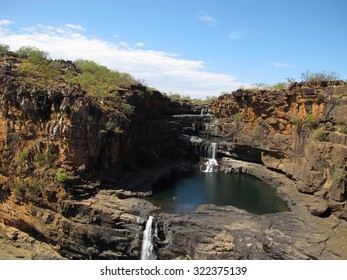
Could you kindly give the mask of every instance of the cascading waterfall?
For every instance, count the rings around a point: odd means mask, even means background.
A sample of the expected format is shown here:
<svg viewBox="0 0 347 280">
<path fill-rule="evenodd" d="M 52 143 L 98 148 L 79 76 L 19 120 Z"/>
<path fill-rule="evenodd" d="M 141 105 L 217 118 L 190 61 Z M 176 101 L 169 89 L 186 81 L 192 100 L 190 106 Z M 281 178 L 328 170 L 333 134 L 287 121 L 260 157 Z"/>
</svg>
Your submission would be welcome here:
<svg viewBox="0 0 347 280">
<path fill-rule="evenodd" d="M 141 260 L 155 260 L 156 258 L 156 256 L 154 250 L 153 238 L 156 230 L 153 233 L 153 216 L 149 216 L 147 221 L 145 229 L 143 233 L 143 238 L 141 254 Z"/>
<path fill-rule="evenodd" d="M 206 165 L 206 168 L 204 172 L 212 172 L 216 171 L 218 164 L 217 159 L 216 161 L 217 143 L 211 143 L 209 147 L 208 148 L 208 162 L 204 165 Z"/>
</svg>

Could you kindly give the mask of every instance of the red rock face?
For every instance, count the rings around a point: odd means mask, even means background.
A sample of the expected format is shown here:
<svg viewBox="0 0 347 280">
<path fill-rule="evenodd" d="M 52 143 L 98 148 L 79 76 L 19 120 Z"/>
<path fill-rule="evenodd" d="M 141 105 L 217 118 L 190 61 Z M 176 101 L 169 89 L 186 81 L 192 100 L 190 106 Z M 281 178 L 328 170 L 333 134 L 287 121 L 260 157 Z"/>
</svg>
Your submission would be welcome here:
<svg viewBox="0 0 347 280">
<path fill-rule="evenodd" d="M 61 258 L 55 251 L 68 258 L 86 259 L 93 258 L 102 259 L 139 258 L 144 219 L 148 212 L 158 210 L 151 203 L 133 197 L 150 191 L 147 185 L 159 178 L 166 178 L 189 169 L 189 163 L 165 161 L 164 157 L 178 158 L 185 153 L 184 148 L 178 149 L 179 124 L 161 118 L 164 113 L 185 113 L 193 111 L 188 103 L 172 103 L 158 92 L 139 85 L 123 87 L 112 97 L 101 98 L 91 97 L 78 86 L 43 83 L 29 77 L 24 78 L 15 71 L 20 58 L 9 54 L 0 65 L 0 222 L 27 232 L 36 240 L 51 244 L 56 250 L 44 256 L 39 254 L 37 258 Z M 268 92 L 238 91 L 231 95 L 220 96 L 210 107 L 210 111 L 217 116 L 218 132 L 235 145 L 238 156 L 264 164 L 252 168 L 254 174 L 267 172 L 270 179 L 285 176 L 268 170 L 282 171 L 297 182 L 286 179 L 279 184 L 295 197 L 300 195 L 299 209 L 281 216 L 256 217 L 233 208 L 201 207 L 198 211 L 201 215 L 181 217 L 158 214 L 159 231 L 162 239 L 160 254 L 164 259 L 177 257 L 229 259 L 246 258 L 306 258 L 310 256 L 328 258 L 332 256 L 321 241 L 331 239 L 331 251 L 344 258 L 346 243 L 339 243 L 346 235 L 346 226 L 334 217 L 323 219 L 306 214 L 305 204 L 314 215 L 321 215 L 327 208 L 324 198 L 337 216 L 346 219 L 345 200 L 345 181 L 336 178 L 336 171 L 346 167 L 346 84 L 334 84 L 330 86 L 297 85 L 287 92 Z M 132 172 L 116 187 L 113 179 L 124 170 L 133 171 L 140 166 L 144 167 L 139 173 Z M 313 194 L 319 198 L 297 193 L 295 186 L 302 192 Z M 37 244 L 39 253 L 46 247 Z M 251 239 L 255 246 L 247 246 Z M 224 153 L 222 145 L 217 152 Z M 289 236 L 283 243 L 282 236 Z M 101 178 L 106 182 L 95 181 Z M 23 235 L 20 240 L 29 238 Z"/>
<path fill-rule="evenodd" d="M 136 154 L 141 149 L 147 149 L 154 150 L 159 156 L 165 153 L 176 144 L 178 129 L 172 124 L 155 124 L 151 121 L 162 115 L 168 108 L 169 100 L 157 91 L 153 91 L 141 85 L 132 85 L 121 89 L 112 97 L 101 99 L 89 96 L 77 86 L 58 86 L 52 85 L 45 87 L 16 78 L 15 70 L 18 63 L 18 58 L 9 56 L 6 60 L 1 73 L 0 147 L 2 152 L 0 160 L 4 165 L 6 161 L 12 161 L 17 157 L 20 150 L 26 150 L 34 156 L 39 152 L 53 153 L 57 155 L 57 163 L 63 168 L 70 171 L 79 171 L 86 177 L 110 175 L 114 176 L 121 171 L 124 163 L 136 163 Z M 35 151 L 35 145 L 40 141 L 40 151 Z"/>
<path fill-rule="evenodd" d="M 168 109 L 170 101 L 159 92 L 140 85 L 123 86 L 113 97 L 99 98 L 90 96 L 78 86 L 58 85 L 54 83 L 42 85 L 35 78 L 18 76 L 16 70 L 20 59 L 14 55 L 4 56 L 0 68 L 0 222 L 16 227 L 51 244 L 59 244 L 61 252 L 66 256 L 80 258 L 89 258 L 93 256 L 100 258 L 130 258 L 137 257 L 142 223 L 141 211 L 152 207 L 141 207 L 141 202 L 120 201 L 114 194 L 108 193 L 101 200 L 97 199 L 84 204 L 87 199 L 95 196 L 100 186 L 100 182 L 95 183 L 96 179 L 105 178 L 111 180 L 119 175 L 123 171 L 154 164 L 165 155 L 175 154 L 178 136 L 178 125 L 159 119 Z M 140 158 L 143 154 L 151 155 L 150 160 Z M 98 205 L 95 209 L 90 208 L 91 203 Z M 76 200 L 83 200 L 82 204 L 76 204 Z M 143 183 L 140 188 L 148 191 Z M 126 194 L 125 190 L 118 190 L 119 193 Z M 78 215 L 76 222 L 71 221 Z M 107 208 L 102 204 L 110 204 Z M 111 253 L 108 248 L 113 248 Z"/>
<path fill-rule="evenodd" d="M 338 81 L 327 84 L 297 84 L 289 90 L 276 92 L 257 90 L 239 90 L 231 94 L 222 95 L 211 104 L 209 111 L 218 117 L 218 124 L 222 129 L 222 135 L 228 140 L 235 143 L 263 150 L 261 157 L 262 163 L 266 166 L 283 172 L 297 181 L 300 191 L 322 197 L 328 200 L 334 205 L 336 201 L 343 202 L 346 198 L 345 182 L 338 184 L 333 175 L 336 170 L 346 169 L 347 149 L 347 137 L 346 133 L 347 115 L 347 84 Z M 346 216 L 341 205 L 341 216 Z"/>
</svg>

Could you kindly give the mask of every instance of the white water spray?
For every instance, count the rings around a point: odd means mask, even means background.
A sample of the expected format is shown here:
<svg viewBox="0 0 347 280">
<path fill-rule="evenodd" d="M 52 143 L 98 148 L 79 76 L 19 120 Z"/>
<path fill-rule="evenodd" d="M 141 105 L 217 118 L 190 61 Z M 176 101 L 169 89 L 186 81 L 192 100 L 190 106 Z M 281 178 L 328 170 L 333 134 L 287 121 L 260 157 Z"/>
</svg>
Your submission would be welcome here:
<svg viewBox="0 0 347 280">
<path fill-rule="evenodd" d="M 149 216 L 147 220 L 145 229 L 143 233 L 143 238 L 141 254 L 141 260 L 155 260 L 156 258 L 155 251 L 154 253 L 153 234 L 153 216 Z"/>
<path fill-rule="evenodd" d="M 217 169 L 218 163 L 216 159 L 217 145 L 217 143 L 211 143 L 211 144 L 208 149 L 208 162 L 204 165 L 206 165 L 206 168 L 204 172 L 213 172 Z"/>
</svg>

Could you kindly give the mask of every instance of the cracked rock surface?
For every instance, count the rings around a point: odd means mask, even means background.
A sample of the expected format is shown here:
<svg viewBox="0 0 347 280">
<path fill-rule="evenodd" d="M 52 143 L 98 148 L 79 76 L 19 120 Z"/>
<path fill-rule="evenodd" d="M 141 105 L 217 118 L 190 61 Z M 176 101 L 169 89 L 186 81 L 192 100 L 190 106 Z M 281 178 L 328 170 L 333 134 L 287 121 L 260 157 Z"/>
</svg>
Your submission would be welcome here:
<svg viewBox="0 0 347 280">
<path fill-rule="evenodd" d="M 311 203 L 307 203 L 309 195 L 297 192 L 293 182 L 281 174 L 275 174 L 264 167 L 255 164 L 236 161 L 230 161 L 228 167 L 241 168 L 243 172 L 261 178 L 265 181 L 272 181 L 272 185 L 276 186 L 278 195 L 288 203 L 291 211 L 264 215 L 257 215 L 229 206 L 202 205 L 194 212 L 183 216 L 160 213 L 157 218 L 162 239 L 157 244 L 160 259 L 178 257 L 192 259 L 347 259 L 347 222 L 339 219 L 333 215 L 324 218 L 312 215 L 309 209 L 322 202 L 315 198 Z"/>
</svg>

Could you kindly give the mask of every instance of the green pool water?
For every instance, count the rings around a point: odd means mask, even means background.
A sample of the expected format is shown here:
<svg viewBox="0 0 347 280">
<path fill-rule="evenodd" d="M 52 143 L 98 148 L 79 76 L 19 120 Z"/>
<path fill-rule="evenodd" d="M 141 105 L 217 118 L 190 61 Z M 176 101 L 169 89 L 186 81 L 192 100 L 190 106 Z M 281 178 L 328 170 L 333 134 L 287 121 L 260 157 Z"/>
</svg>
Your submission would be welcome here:
<svg viewBox="0 0 347 280">
<path fill-rule="evenodd" d="M 256 214 L 262 214 L 289 211 L 289 209 L 285 202 L 280 199 L 273 188 L 266 183 L 258 179 L 248 175 L 242 174 L 206 173 L 197 173 L 191 175 L 166 181 L 162 181 L 155 186 L 153 195 L 147 199 L 157 206 L 160 206 L 164 212 L 173 213 L 187 213 L 195 210 L 198 205 L 207 204 L 214 204 L 220 206 L 231 205 L 238 208 L 243 209 Z"/>
</svg>

